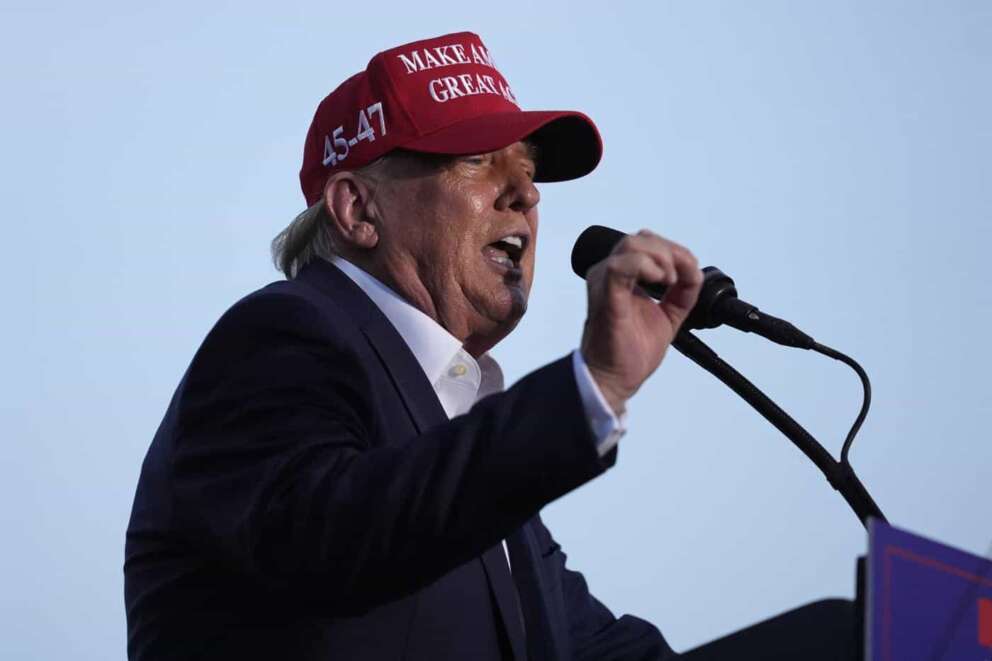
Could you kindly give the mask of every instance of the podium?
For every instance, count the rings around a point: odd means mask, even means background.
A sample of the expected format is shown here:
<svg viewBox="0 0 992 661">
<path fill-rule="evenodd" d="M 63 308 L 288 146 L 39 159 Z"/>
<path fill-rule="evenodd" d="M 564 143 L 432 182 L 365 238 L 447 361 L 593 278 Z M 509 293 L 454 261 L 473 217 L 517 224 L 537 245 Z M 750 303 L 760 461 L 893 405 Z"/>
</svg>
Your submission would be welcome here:
<svg viewBox="0 0 992 661">
<path fill-rule="evenodd" d="M 815 602 L 779 615 L 684 653 L 681 657 L 687 661 L 715 661 L 730 659 L 757 659 L 773 661 L 992 661 L 992 560 L 982 558 L 872 519 L 869 523 L 869 554 L 858 561 L 856 602 L 836 598 Z"/>
<path fill-rule="evenodd" d="M 873 519 L 869 523 L 869 553 L 858 592 L 863 597 L 864 619 L 864 661 L 990 661 L 992 657 L 992 560 L 973 555 Z"/>
</svg>

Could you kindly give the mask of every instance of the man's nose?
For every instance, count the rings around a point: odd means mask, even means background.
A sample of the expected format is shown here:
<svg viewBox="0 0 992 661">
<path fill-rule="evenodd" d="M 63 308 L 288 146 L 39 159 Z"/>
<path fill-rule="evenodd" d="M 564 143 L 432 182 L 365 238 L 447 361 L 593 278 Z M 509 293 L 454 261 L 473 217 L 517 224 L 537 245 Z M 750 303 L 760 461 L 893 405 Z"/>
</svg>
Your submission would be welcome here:
<svg viewBox="0 0 992 661">
<path fill-rule="evenodd" d="M 540 194 L 531 177 L 526 171 L 518 171 L 508 175 L 506 187 L 498 201 L 497 207 L 501 210 L 510 209 L 521 213 L 525 213 L 537 206 L 540 200 Z"/>
</svg>

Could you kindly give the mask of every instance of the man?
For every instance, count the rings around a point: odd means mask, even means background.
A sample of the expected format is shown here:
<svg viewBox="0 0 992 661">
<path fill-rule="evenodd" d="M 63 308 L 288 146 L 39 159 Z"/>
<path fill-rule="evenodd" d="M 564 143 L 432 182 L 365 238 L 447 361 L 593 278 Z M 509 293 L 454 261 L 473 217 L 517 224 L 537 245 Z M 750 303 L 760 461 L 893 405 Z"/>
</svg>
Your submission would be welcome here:
<svg viewBox="0 0 992 661">
<path fill-rule="evenodd" d="M 274 257 L 289 279 L 269 285 L 235 304 L 210 332 L 181 381 L 144 462 L 127 536 L 125 569 L 130 658 L 142 661 L 169 659 L 657 659 L 673 654 L 656 627 L 629 615 L 617 618 L 591 595 L 581 575 L 565 568 L 565 556 L 539 518 L 541 507 L 600 474 L 615 462 L 626 401 L 657 367 L 698 295 L 703 277 L 687 249 L 649 232 L 630 237 L 588 274 L 588 315 L 579 350 L 532 373 L 504 392 L 499 368 L 487 352 L 513 330 L 525 310 L 534 270 L 539 194 L 534 182 L 579 178 L 597 165 L 602 147 L 592 120 L 577 112 L 523 112 L 477 35 L 460 32 L 383 51 L 320 103 L 307 138 L 300 180 L 309 206 L 274 242 Z M 665 282 L 669 293 L 659 303 L 638 293 L 636 281 Z"/>
</svg>

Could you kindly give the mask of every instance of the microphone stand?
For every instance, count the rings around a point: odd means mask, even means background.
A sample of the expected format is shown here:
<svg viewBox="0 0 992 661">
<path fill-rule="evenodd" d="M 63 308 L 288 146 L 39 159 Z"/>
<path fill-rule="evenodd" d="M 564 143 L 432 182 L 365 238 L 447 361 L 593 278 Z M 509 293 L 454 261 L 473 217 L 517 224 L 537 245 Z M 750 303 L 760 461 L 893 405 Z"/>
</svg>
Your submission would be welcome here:
<svg viewBox="0 0 992 661">
<path fill-rule="evenodd" d="M 689 331 L 681 330 L 672 344 L 677 350 L 728 386 L 789 439 L 819 468 L 833 488 L 841 494 L 866 528 L 870 517 L 886 520 L 880 509 L 856 475 L 850 464 L 845 461 L 837 461 L 798 423 L 751 382 L 725 361 L 707 345 Z"/>
</svg>

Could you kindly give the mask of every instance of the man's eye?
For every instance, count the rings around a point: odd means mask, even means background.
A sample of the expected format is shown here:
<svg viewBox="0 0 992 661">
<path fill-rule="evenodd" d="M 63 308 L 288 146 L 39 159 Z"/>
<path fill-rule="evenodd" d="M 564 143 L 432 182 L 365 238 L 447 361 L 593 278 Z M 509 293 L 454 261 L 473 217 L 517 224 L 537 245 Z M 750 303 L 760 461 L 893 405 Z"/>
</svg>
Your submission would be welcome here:
<svg viewBox="0 0 992 661">
<path fill-rule="evenodd" d="M 486 156 L 470 156 L 463 159 L 468 163 L 474 165 L 481 165 L 485 164 L 486 160 Z"/>
</svg>

